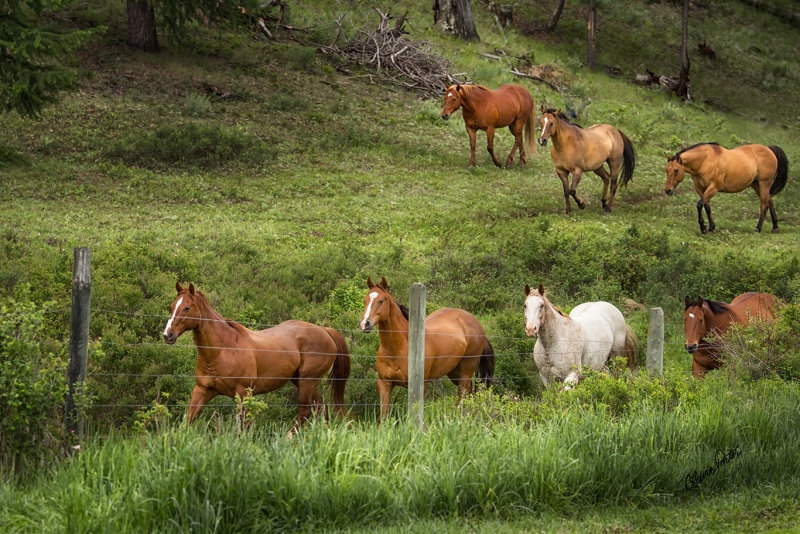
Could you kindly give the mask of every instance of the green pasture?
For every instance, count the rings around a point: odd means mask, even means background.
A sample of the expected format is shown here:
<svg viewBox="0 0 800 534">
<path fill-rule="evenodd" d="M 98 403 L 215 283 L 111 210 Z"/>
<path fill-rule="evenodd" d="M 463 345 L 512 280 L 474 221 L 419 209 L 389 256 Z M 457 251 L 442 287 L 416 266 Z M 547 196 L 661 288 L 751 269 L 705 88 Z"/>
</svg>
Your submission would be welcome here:
<svg viewBox="0 0 800 534">
<path fill-rule="evenodd" d="M 629 83 L 644 67 L 677 76 L 681 10 L 670 1 L 598 2 L 598 62 L 623 69 L 618 79 L 585 68 L 585 25 L 580 5 L 569 2 L 556 32 L 533 39 L 511 26 L 501 32 L 482 3 L 472 2 L 481 43 L 466 44 L 437 35 L 428 2 L 291 1 L 288 24 L 310 30 L 293 36 L 306 43 L 331 43 L 340 13 L 348 36 L 377 22 L 376 8 L 409 14 L 411 40 L 427 40 L 470 80 L 492 86 L 512 82 L 528 87 L 538 105 L 573 111 L 579 124 L 612 123 L 633 140 L 637 154 L 635 177 L 617 196 L 610 216 L 600 208 L 601 180 L 587 173 L 577 190 L 588 206 L 568 216 L 547 147 L 513 170 L 495 169 L 478 134 L 478 165 L 468 170 L 469 146 L 460 113 L 442 122 L 441 103 L 391 86 L 372 84 L 358 66 L 351 77 L 336 70 L 339 61 L 282 34 L 273 42 L 250 33 L 197 29 L 182 49 L 172 45 L 156 57 L 135 53 L 124 47 L 123 2 L 77 2 L 71 11 L 75 25 L 107 25 L 107 32 L 80 53 L 81 84 L 38 118 L 0 116 L 0 306 L 26 303 L 45 312 L 34 343 L 62 358 L 68 336 L 73 246 L 92 249 L 92 313 L 88 395 L 91 431 L 83 452 L 68 462 L 56 461 L 22 488 L 0 485 L 0 527 L 10 531 L 158 531 L 352 529 L 553 530 L 598 531 L 608 527 L 669 531 L 682 509 L 702 531 L 790 527 L 796 520 L 798 438 L 796 345 L 776 378 L 749 383 L 734 371 L 697 385 L 690 376 L 681 320 L 685 295 L 728 300 L 745 291 L 768 291 L 793 304 L 800 295 L 800 172 L 798 30 L 738 2 L 706 1 L 691 18 L 691 46 L 707 40 L 719 54 L 715 62 L 692 56 L 692 104 L 687 105 L 662 91 Z M 254 432 L 239 438 L 230 427 L 232 401 L 216 398 L 193 430 L 177 429 L 192 385 L 196 354 L 189 334 L 171 348 L 160 340 L 177 282 L 193 282 L 222 314 L 256 328 L 296 317 L 341 329 L 355 358 L 345 397 L 353 408 L 347 425 L 317 424 L 292 443 L 283 441 L 297 396 L 289 388 L 264 396 Z M 403 426 L 405 390 L 395 393 L 396 412 L 389 424 L 375 430 L 377 335 L 358 331 L 367 276 L 386 277 L 401 302 L 413 281 L 427 284 L 428 312 L 443 306 L 461 307 L 479 316 L 498 354 L 495 389 L 456 409 L 449 382 L 427 389 L 433 403 L 427 434 L 415 433 Z M 522 320 L 523 286 L 543 283 L 550 300 L 566 311 L 584 301 L 606 299 L 624 310 L 644 349 L 649 307 L 663 307 L 666 321 L 665 379 L 657 384 L 638 369 L 624 379 L 596 375 L 570 397 L 541 390 Z M 717 230 L 712 236 L 699 234 L 692 183 L 682 183 L 674 197 L 664 196 L 665 154 L 702 141 L 780 145 L 790 160 L 789 183 L 774 200 L 782 232 L 755 234 L 759 203 L 752 190 L 711 200 Z M 507 65 L 478 55 L 499 50 L 563 68 L 570 84 L 562 93 L 507 73 Z M 673 495 L 687 472 L 712 462 L 716 448 L 740 444 L 748 453 L 695 494 Z M 518 21 L 547 22 L 551 5 L 517 5 Z M 495 152 L 504 159 L 514 140 L 506 130 L 496 133 Z M 222 101 L 205 89 L 214 85 L 234 94 Z M 145 423 L 164 405 L 172 419 Z M 152 508 L 173 496 L 172 508 Z M 494 463 L 483 467 L 474 450 Z"/>
</svg>

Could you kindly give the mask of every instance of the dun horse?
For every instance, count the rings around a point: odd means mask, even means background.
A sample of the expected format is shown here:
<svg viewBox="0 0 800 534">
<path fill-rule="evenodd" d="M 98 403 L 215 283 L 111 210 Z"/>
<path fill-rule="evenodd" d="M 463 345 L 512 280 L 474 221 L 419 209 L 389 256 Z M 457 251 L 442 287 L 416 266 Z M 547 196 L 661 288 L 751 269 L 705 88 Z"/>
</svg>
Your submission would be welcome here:
<svg viewBox="0 0 800 534">
<path fill-rule="evenodd" d="M 769 208 L 773 226 L 772 233 L 779 233 L 778 221 L 772 198 L 785 187 L 788 177 L 788 160 L 783 150 L 779 147 L 754 144 L 741 146 L 731 150 L 727 150 L 716 143 L 700 143 L 682 150 L 671 157 L 667 154 L 667 180 L 664 193 L 671 196 L 688 171 L 692 179 L 695 190 L 701 199 L 697 202 L 698 221 L 701 233 L 713 232 L 715 225 L 711 213 L 710 200 L 717 192 L 734 193 L 742 191 L 749 186 L 755 190 L 760 200 L 760 216 L 755 230 L 760 233 L 767 209 Z M 702 211 L 704 207 L 709 220 L 708 230 L 705 224 Z"/>
<path fill-rule="evenodd" d="M 567 214 L 571 214 L 570 196 L 572 196 L 580 209 L 584 209 L 585 205 L 577 196 L 576 192 L 584 171 L 592 171 L 602 179 L 604 184 L 601 200 L 603 209 L 608 214 L 611 210 L 617 189 L 617 182 L 621 172 L 622 185 L 626 185 L 632 178 L 635 167 L 635 152 L 632 142 L 619 130 L 607 124 L 600 124 L 584 129 L 572 123 L 557 110 L 541 108 L 542 114 L 539 121 L 541 129 L 539 141 L 542 146 L 546 146 L 548 139 L 554 139 L 551 154 L 558 176 L 562 182 Z M 604 168 L 605 162 L 609 167 L 609 171 Z M 572 184 L 568 179 L 572 172 Z M 606 196 L 610 187 L 610 197 Z"/>
<path fill-rule="evenodd" d="M 684 325 L 686 338 L 686 349 L 693 357 L 692 370 L 694 377 L 701 378 L 710 370 L 719 368 L 722 364 L 719 337 L 727 331 L 732 323 L 747 325 L 751 319 L 775 320 L 775 296 L 764 293 L 748 292 L 738 296 L 729 304 L 722 302 L 703 299 L 699 297 L 692 302 L 687 295 L 685 301 Z"/>
<path fill-rule="evenodd" d="M 536 291 L 525 285 L 525 305 L 524 309 L 525 329 L 528 336 L 537 336 L 534 352 L 534 359 L 539 371 L 542 382 L 547 387 L 552 378 L 563 380 L 565 390 L 569 389 L 582 378 L 581 367 L 586 366 L 595 370 L 601 370 L 611 356 L 626 356 L 630 367 L 635 364 L 637 337 L 626 323 L 623 314 L 609 302 L 592 302 L 580 304 L 568 315 L 555 308 L 545 296 L 541 283 Z"/>
<path fill-rule="evenodd" d="M 441 308 L 427 317 L 425 325 L 425 348 L 424 381 L 434 380 L 446 375 L 458 388 L 459 398 L 472 391 L 472 376 L 477 373 L 477 377 L 489 387 L 494 371 L 494 354 L 493 349 L 481 325 L 473 315 L 461 309 Z M 381 421 L 387 416 L 392 390 L 395 386 L 408 387 L 408 310 L 398 304 L 388 291 L 388 283 L 384 277 L 377 286 L 368 277 L 367 284 L 369 290 L 364 300 L 365 310 L 360 325 L 362 332 L 369 333 L 376 326 L 379 332 L 380 342 L 376 362 L 378 376 L 377 387 L 381 402 Z"/>
<path fill-rule="evenodd" d="M 494 153 L 493 146 L 495 129 L 508 126 L 515 139 L 515 143 L 506 161 L 506 169 L 513 165 L 514 152 L 519 148 L 520 154 L 519 165 L 526 164 L 526 154 L 536 154 L 535 133 L 535 112 L 533 98 L 526 89 L 518 85 L 508 84 L 494 90 L 478 85 L 453 85 L 447 88 L 444 105 L 441 114 L 442 119 L 447 120 L 451 114 L 461 108 L 470 142 L 471 155 L 469 165 L 476 166 L 476 132 L 481 129 L 487 133 L 487 149 L 497 167 L 501 167 L 501 163 Z M 525 138 L 523 145 L 523 129 Z"/>
<path fill-rule="evenodd" d="M 233 320 L 224 318 L 212 308 L 205 296 L 190 284 L 187 289 L 176 283 L 177 297 L 171 306 L 171 315 L 162 335 L 166 343 L 173 344 L 184 331 L 193 330 L 195 344 L 197 348 L 196 385 L 193 390 L 187 416 L 188 422 L 192 422 L 210 400 L 218 395 L 243 398 L 250 392 L 254 395 L 274 391 L 290 381 L 298 390 L 298 412 L 295 422 L 294 430 L 309 417 L 313 408 L 320 409 L 324 402 L 317 388 L 324 376 L 330 370 L 333 398 L 339 415 L 343 415 L 345 384 L 350 372 L 350 355 L 343 336 L 333 328 L 325 328 L 298 320 L 290 320 L 268 329 L 253 332 Z M 244 418 L 244 409 L 240 406 L 240 417 Z"/>
</svg>

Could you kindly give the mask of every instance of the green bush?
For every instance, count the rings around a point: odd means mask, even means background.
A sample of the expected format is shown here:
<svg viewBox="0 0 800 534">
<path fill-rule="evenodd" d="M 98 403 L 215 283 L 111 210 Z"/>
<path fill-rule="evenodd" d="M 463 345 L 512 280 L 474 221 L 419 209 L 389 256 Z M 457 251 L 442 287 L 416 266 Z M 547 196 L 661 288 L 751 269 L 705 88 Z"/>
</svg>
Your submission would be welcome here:
<svg viewBox="0 0 800 534">
<path fill-rule="evenodd" d="M 0 308 L 0 472 L 18 474 L 30 467 L 39 467 L 47 457 L 58 453 L 62 433 L 59 412 L 63 405 L 67 389 L 64 371 L 66 367 L 63 348 L 56 344 L 46 344 L 41 335 L 47 305 L 39 307 L 32 303 L 10 300 Z"/>
<path fill-rule="evenodd" d="M 217 125 L 205 125 L 197 123 L 175 126 L 163 126 L 155 130 L 128 136 L 107 153 L 109 157 L 123 160 L 126 164 L 158 169 L 164 166 L 214 168 L 233 161 L 255 164 L 268 165 L 276 152 L 263 141 L 251 135 L 242 127 L 225 128 Z"/>
</svg>

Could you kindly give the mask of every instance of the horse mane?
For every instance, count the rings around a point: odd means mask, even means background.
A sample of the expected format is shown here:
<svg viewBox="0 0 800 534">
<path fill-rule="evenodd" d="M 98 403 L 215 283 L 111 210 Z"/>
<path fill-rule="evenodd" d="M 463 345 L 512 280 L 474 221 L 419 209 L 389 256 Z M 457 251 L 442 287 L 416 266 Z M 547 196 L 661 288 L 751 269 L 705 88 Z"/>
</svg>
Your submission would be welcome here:
<svg viewBox="0 0 800 534">
<path fill-rule="evenodd" d="M 532 293 L 534 293 L 545 301 L 545 303 L 555 310 L 557 313 L 563 317 L 568 317 L 568 315 L 566 314 L 560 309 L 551 302 L 545 295 L 541 294 L 536 290 L 533 290 Z"/>
<path fill-rule="evenodd" d="M 225 318 L 211 306 L 206 296 L 201 291 L 197 290 L 194 295 L 198 303 L 209 311 L 215 321 L 223 322 L 240 333 L 245 335 L 249 333 L 248 329 L 239 323 L 229 318 Z"/>
<path fill-rule="evenodd" d="M 708 304 L 712 312 L 716 315 L 723 313 L 729 312 L 730 308 L 729 304 L 721 301 L 707 300 L 703 301 Z M 685 309 L 694 306 L 700 306 L 701 304 L 699 300 L 694 300 L 689 302 Z"/>
<path fill-rule="evenodd" d="M 476 84 L 457 84 L 464 90 L 468 92 L 472 91 L 474 89 L 479 88 L 489 91 L 491 90 L 487 87 L 482 85 Z M 456 85 L 452 85 L 447 89 L 453 89 L 458 86 Z"/>
<path fill-rule="evenodd" d="M 545 109 L 544 113 L 550 113 L 557 117 L 564 122 L 569 125 L 574 126 L 580 129 L 584 129 L 580 125 L 572 122 L 568 117 L 563 114 L 558 110 L 553 108 Z"/>
<path fill-rule="evenodd" d="M 673 161 L 680 157 L 683 153 L 703 145 L 707 145 L 720 146 L 718 142 L 701 142 L 682 149 L 669 159 L 668 161 Z"/>
<path fill-rule="evenodd" d="M 408 307 L 403 304 L 400 303 L 395 300 L 395 301 L 398 305 L 403 315 L 406 320 L 409 320 L 409 311 Z"/>
</svg>

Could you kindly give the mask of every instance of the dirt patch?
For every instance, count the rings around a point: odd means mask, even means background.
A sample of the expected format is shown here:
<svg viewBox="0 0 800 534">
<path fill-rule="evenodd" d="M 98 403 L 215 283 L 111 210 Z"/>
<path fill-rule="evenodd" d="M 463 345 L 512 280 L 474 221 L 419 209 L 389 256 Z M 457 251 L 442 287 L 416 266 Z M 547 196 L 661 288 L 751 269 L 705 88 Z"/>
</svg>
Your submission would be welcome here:
<svg viewBox="0 0 800 534">
<path fill-rule="evenodd" d="M 568 89 L 575 78 L 574 76 L 565 70 L 559 65 L 555 63 L 545 63 L 543 64 L 519 68 L 520 72 L 543 79 L 564 90 Z"/>
</svg>

